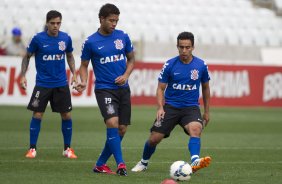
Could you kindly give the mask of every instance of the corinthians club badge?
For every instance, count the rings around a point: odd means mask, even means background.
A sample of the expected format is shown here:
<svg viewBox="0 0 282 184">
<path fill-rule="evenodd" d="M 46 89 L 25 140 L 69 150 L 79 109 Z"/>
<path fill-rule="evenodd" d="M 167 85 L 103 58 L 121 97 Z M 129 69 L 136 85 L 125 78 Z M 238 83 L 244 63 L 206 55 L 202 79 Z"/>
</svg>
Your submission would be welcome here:
<svg viewBox="0 0 282 184">
<path fill-rule="evenodd" d="M 121 50 L 125 47 L 124 46 L 122 40 L 118 39 L 114 41 L 116 49 Z"/>
<path fill-rule="evenodd" d="M 34 107 L 38 107 L 39 105 L 40 100 L 36 98 L 35 97 L 31 105 Z"/>
<path fill-rule="evenodd" d="M 61 42 L 58 42 L 59 48 L 60 49 L 58 50 L 65 51 L 66 47 L 66 45 L 64 41 L 60 41 Z"/>
<path fill-rule="evenodd" d="M 199 77 L 199 71 L 195 69 L 193 70 L 191 70 L 191 79 L 193 80 L 197 80 Z"/>
<path fill-rule="evenodd" d="M 154 126 L 157 127 L 161 127 L 162 125 L 163 119 L 162 117 L 159 121 L 157 120 L 155 121 Z"/>
<path fill-rule="evenodd" d="M 114 106 L 110 104 L 107 106 L 107 113 L 110 114 L 114 114 L 115 113 Z"/>
</svg>

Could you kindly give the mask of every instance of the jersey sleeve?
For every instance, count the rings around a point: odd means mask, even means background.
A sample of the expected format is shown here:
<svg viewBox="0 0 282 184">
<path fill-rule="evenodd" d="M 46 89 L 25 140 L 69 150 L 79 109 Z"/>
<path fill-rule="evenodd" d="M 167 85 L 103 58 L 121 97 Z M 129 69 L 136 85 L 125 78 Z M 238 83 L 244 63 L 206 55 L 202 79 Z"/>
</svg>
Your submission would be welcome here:
<svg viewBox="0 0 282 184">
<path fill-rule="evenodd" d="M 160 82 L 164 83 L 168 83 L 169 76 L 170 64 L 171 63 L 167 62 L 163 65 L 163 67 L 159 75 L 158 80 Z"/>
<path fill-rule="evenodd" d="M 32 37 L 34 38 L 32 38 L 30 43 L 29 44 L 27 48 L 27 52 L 31 53 L 35 53 L 36 52 L 38 48 L 38 44 L 36 35 L 34 36 Z"/>
<path fill-rule="evenodd" d="M 208 67 L 206 63 L 204 63 L 203 70 L 203 74 L 201 79 L 201 83 L 205 83 L 210 80 L 209 72 L 208 71 Z"/>
<path fill-rule="evenodd" d="M 88 41 L 88 39 L 86 39 L 84 43 L 82 45 L 82 49 L 81 60 L 85 60 L 89 61 L 91 58 L 91 54 L 92 56 L 91 52 L 90 45 Z"/>
<path fill-rule="evenodd" d="M 125 53 L 128 53 L 134 50 L 133 44 L 132 43 L 127 33 L 123 33 L 125 34 Z"/>
<path fill-rule="evenodd" d="M 72 40 L 70 36 L 68 34 L 68 41 L 67 44 L 68 42 L 66 49 L 67 54 L 68 53 L 73 51 Z"/>
</svg>

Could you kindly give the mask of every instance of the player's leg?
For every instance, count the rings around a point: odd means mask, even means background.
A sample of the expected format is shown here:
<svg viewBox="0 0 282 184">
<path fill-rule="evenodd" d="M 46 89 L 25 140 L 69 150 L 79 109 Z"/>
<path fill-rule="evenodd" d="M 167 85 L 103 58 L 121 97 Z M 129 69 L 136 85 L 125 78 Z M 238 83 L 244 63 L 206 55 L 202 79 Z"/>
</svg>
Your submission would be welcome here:
<svg viewBox="0 0 282 184">
<path fill-rule="evenodd" d="M 165 105 L 164 108 L 165 113 L 164 117 L 165 118 L 160 121 L 155 120 L 153 125 L 151 129 L 151 133 L 149 138 L 146 142 L 144 146 L 142 158 L 137 164 L 131 171 L 136 172 L 138 172 L 146 170 L 148 165 L 149 160 L 155 151 L 156 150 L 156 146 L 160 143 L 163 138 L 168 138 L 171 132 L 177 124 L 179 120 L 178 121 L 178 116 L 179 110 L 172 107 L 168 105 Z"/>
<path fill-rule="evenodd" d="M 59 113 L 61 114 L 62 124 L 61 128 L 64 140 L 64 150 L 66 150 L 66 149 L 71 147 L 72 130 L 72 122 L 71 113 L 69 112 L 65 113 Z"/>
<path fill-rule="evenodd" d="M 106 142 L 103 150 L 96 164 L 96 168 L 95 166 L 94 171 L 95 173 L 95 170 L 100 171 L 104 170 L 105 172 L 106 170 L 106 173 L 114 174 L 114 172 L 112 172 L 110 168 L 106 165 L 107 160 L 109 159 L 112 154 L 112 153 L 109 146 Z M 126 125 L 119 125 L 119 131 L 120 141 L 122 142 L 124 136 L 126 131 L 127 127 Z"/>
<path fill-rule="evenodd" d="M 33 116 L 30 123 L 30 148 L 32 148 L 36 149 L 37 142 L 39 134 L 41 127 L 41 121 L 43 117 L 44 112 L 33 112 Z"/>
<path fill-rule="evenodd" d="M 107 138 L 103 150 L 98 159 L 94 168 L 93 169 L 94 172 L 99 173 L 103 173 L 112 174 L 115 172 L 112 172 L 110 168 L 106 165 L 106 163 L 111 154 L 113 154 L 118 166 L 121 163 L 125 164 L 122 158 L 121 145 L 121 140 L 119 134 L 119 128 L 118 107 L 119 107 L 118 100 L 116 97 L 116 90 L 95 90 L 95 93 L 98 105 L 105 122 L 107 129 Z"/>
<path fill-rule="evenodd" d="M 119 133 L 121 140 L 122 140 L 125 135 L 127 130 L 127 126 L 131 124 L 131 93 L 129 88 L 124 88 L 126 89 L 119 89 L 119 96 L 120 94 L 119 105 L 118 113 L 119 119 Z"/>
<path fill-rule="evenodd" d="M 102 152 L 99 157 L 96 163 L 94 168 L 93 169 L 94 172 L 99 173 L 115 174 L 106 164 L 107 161 L 112 154 L 112 153 L 109 146 L 108 141 L 106 141 L 103 149 Z"/>
<path fill-rule="evenodd" d="M 144 145 L 142 159 L 130 170 L 134 172 L 139 172 L 144 171 L 146 170 L 148 166 L 149 160 L 155 151 L 157 146 L 165 136 L 165 134 L 153 131 L 152 131 L 149 138 L 145 143 Z"/>
<path fill-rule="evenodd" d="M 72 122 L 71 113 L 69 112 L 65 113 L 61 113 L 62 121 L 61 130 L 63 135 L 64 143 L 64 147 L 63 156 L 68 157 L 66 158 L 76 159 L 77 157 L 78 156 L 74 153 L 74 149 L 71 147 L 72 133 Z"/>
<path fill-rule="evenodd" d="M 201 138 L 200 140 L 201 131 L 202 127 L 200 123 L 193 121 L 195 122 L 191 122 L 185 126 L 185 129 L 189 132 L 190 138 L 188 144 L 188 148 L 190 152 L 191 158 L 191 162 L 199 158 L 200 154 L 201 144 Z"/>
<path fill-rule="evenodd" d="M 131 113 L 131 106 L 130 93 L 130 89 L 128 88 L 124 89 L 119 89 L 118 92 L 117 92 L 120 98 L 115 100 L 118 100 L 119 104 L 118 112 L 119 122 L 119 134 L 121 141 L 122 141 L 125 134 L 127 130 L 127 126 L 130 125 Z M 95 165 L 101 165 L 105 164 L 112 154 L 109 148 L 106 144 L 100 156 L 101 159 L 98 159 L 98 163 Z"/>
<path fill-rule="evenodd" d="M 50 90 L 49 90 L 46 88 L 39 87 L 35 86 L 29 103 L 27 108 L 33 111 L 33 115 L 30 122 L 30 147 L 26 155 L 27 158 L 35 158 L 37 153 L 36 151 L 37 147 L 36 147 L 41 127 L 41 121 L 47 105 L 48 101 L 50 97 Z"/>
<path fill-rule="evenodd" d="M 43 115 L 44 114 L 39 112 L 35 112 L 34 111 L 33 116 L 30 122 L 30 147 L 27 153 L 26 154 L 26 158 L 35 158 L 37 153 L 36 150 L 37 141 L 39 136 L 39 134 L 41 127 L 41 122 Z"/>
<path fill-rule="evenodd" d="M 119 132 L 120 140 L 122 141 L 125 134 L 127 130 L 127 126 L 130 125 L 131 121 L 131 105 L 130 90 L 129 88 L 125 88 L 123 89 L 119 89 L 119 98 L 120 96 L 119 103 L 119 107 L 118 111 L 119 117 Z M 127 175 L 126 167 L 124 164 L 120 164 L 118 165 L 117 174 L 122 175 Z"/>
<path fill-rule="evenodd" d="M 121 141 L 119 133 L 118 117 L 113 117 L 107 120 L 106 119 L 107 133 L 107 143 L 110 151 L 113 155 L 115 159 L 118 168 L 117 170 L 117 174 L 125 176 L 127 175 L 125 163 L 123 159 L 121 147 Z"/>
<path fill-rule="evenodd" d="M 127 130 L 127 125 L 123 125 L 119 124 L 118 130 L 119 128 L 119 134 L 121 141 L 122 141 L 124 137 Z"/>
<path fill-rule="evenodd" d="M 191 164 L 193 171 L 194 172 L 195 172 L 200 169 L 206 167 L 210 164 L 211 159 L 209 156 L 201 158 L 200 159 L 201 141 L 201 135 L 203 126 L 202 121 L 200 110 L 198 107 L 188 107 L 183 113 L 183 117 L 181 121 L 181 125 L 184 127 L 185 132 L 189 134 L 190 138 L 188 142 L 188 149 L 190 153 L 191 159 Z"/>
<path fill-rule="evenodd" d="M 50 100 L 50 104 L 53 112 L 59 112 L 61 116 L 61 129 L 63 136 L 64 141 L 64 145 L 63 156 L 73 159 L 77 158 L 77 157 L 74 152 L 75 151 L 71 148 L 72 132 L 72 121 L 71 112 L 72 108 L 71 97 L 70 93 L 69 86 L 66 86 L 62 87 L 54 88 L 53 91 L 52 96 Z"/>
</svg>

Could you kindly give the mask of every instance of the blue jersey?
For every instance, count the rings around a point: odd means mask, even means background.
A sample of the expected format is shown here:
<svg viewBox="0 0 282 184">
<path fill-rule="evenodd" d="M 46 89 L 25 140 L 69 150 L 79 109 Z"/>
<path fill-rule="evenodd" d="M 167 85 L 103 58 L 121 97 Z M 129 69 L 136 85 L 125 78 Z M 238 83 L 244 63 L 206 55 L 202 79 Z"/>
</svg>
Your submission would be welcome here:
<svg viewBox="0 0 282 184">
<path fill-rule="evenodd" d="M 122 31 L 118 30 L 114 30 L 112 34 L 105 36 L 99 33 L 98 31 L 93 34 L 87 38 L 83 46 L 82 51 L 81 59 L 87 61 L 91 60 L 92 65 L 93 67 L 96 80 L 95 83 L 95 89 L 115 89 L 128 87 L 128 81 L 125 85 L 119 86 L 115 83 L 115 79 L 119 76 L 123 75 L 125 73 L 127 64 L 126 54 L 133 51 L 133 46 L 130 39 L 128 35 Z"/>
<path fill-rule="evenodd" d="M 165 91 L 165 103 L 178 108 L 186 107 L 191 106 L 199 106 L 199 94 L 200 84 L 208 82 L 210 79 L 207 66 L 204 61 L 194 56 L 193 57 L 192 61 L 188 64 L 183 63 L 178 56 L 169 60 L 165 63 L 161 72 L 158 79 L 162 83 L 166 83 L 167 87 Z"/>
<path fill-rule="evenodd" d="M 72 41 L 69 35 L 66 33 L 59 31 L 58 36 L 54 37 L 50 36 L 45 31 L 37 34 L 33 37 L 27 49 L 29 53 L 35 53 L 35 64 L 37 73 L 36 76 L 36 86 L 39 86 L 49 88 L 53 88 L 57 87 L 66 86 L 67 82 L 65 62 L 65 53 L 72 52 L 73 50 L 72 45 Z"/>
</svg>

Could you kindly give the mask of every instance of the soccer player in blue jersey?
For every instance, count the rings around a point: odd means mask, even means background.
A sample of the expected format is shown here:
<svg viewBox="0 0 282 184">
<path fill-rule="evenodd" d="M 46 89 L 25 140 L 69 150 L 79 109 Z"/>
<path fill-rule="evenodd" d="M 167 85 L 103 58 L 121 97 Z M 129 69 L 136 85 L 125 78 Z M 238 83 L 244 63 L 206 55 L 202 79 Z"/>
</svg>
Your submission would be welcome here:
<svg viewBox="0 0 282 184">
<path fill-rule="evenodd" d="M 36 147 L 41 125 L 41 121 L 47 105 L 49 101 L 53 112 L 59 112 L 62 119 L 62 132 L 64 140 L 64 145 L 63 156 L 73 159 L 77 157 L 71 147 L 72 129 L 72 123 L 71 112 L 72 108 L 71 97 L 66 74 L 65 60 L 65 56 L 73 76 L 71 83 L 75 85 L 76 84 L 75 63 L 72 52 L 73 50 L 71 37 L 66 33 L 59 31 L 61 25 L 62 17 L 61 13 L 52 9 L 46 16 L 46 26 L 47 30 L 36 34 L 32 39 L 22 60 L 21 75 L 20 83 L 22 88 L 26 90 L 27 81 L 25 76 L 27 71 L 30 59 L 33 54 L 35 55 L 35 64 L 37 73 L 36 76 L 36 83 L 29 103 L 27 108 L 34 112 L 30 124 L 30 148 L 26 155 L 27 158 L 35 158 L 37 151 Z"/>
<path fill-rule="evenodd" d="M 200 158 L 200 151 L 201 143 L 200 138 L 202 130 L 207 124 L 209 121 L 209 106 L 210 94 L 209 81 L 210 79 L 207 66 L 204 61 L 192 54 L 194 47 L 194 37 L 192 33 L 188 32 L 181 32 L 177 38 L 177 46 L 179 53 L 179 55 L 167 61 L 164 65 L 158 79 L 157 96 L 157 103 L 158 107 L 157 112 L 156 119 L 151 129 L 151 133 L 144 146 L 143 154 L 142 158 L 132 170 L 134 172 L 138 172 L 146 170 L 148 165 L 149 160 L 156 149 L 156 146 L 161 142 L 163 138 L 167 138 L 176 125 L 180 125 L 190 137 L 187 147 L 191 156 L 191 164 L 193 172 L 194 172 L 209 165 L 211 160 L 210 156 Z M 203 117 L 201 114 L 199 106 L 199 94 L 200 84 L 202 87 L 204 110 Z"/>
<path fill-rule="evenodd" d="M 116 174 L 124 176 L 127 175 L 125 163 L 122 156 L 121 142 L 129 124 L 130 124 L 131 110 L 130 89 L 128 83 L 128 79 L 133 69 L 135 60 L 133 46 L 129 37 L 125 32 L 115 29 L 119 20 L 120 11 L 114 4 L 106 4 L 101 7 L 99 14 L 100 24 L 98 31 L 88 37 L 83 45 L 81 60 L 80 73 L 81 83 L 78 84 L 76 89 L 79 91 L 83 91 L 86 87 L 87 79 L 87 70 L 90 59 L 91 61 L 96 79 L 95 84 L 95 93 L 97 101 L 107 129 L 107 139 L 103 150 L 93 169 L 94 172 L 100 173 L 115 174 L 106 164 L 107 161 L 112 154 L 116 160 L 117 168 Z"/>
</svg>

